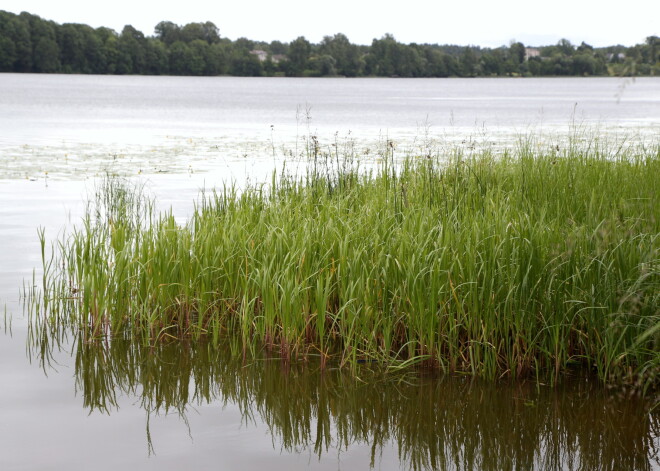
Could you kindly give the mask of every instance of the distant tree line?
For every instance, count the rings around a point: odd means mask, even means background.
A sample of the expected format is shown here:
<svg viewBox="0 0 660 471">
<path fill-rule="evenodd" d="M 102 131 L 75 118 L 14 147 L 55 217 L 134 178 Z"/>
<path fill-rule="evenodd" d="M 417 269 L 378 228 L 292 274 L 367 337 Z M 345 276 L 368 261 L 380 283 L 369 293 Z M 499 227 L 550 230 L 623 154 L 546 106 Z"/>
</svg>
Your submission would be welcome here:
<svg viewBox="0 0 660 471">
<path fill-rule="evenodd" d="M 563 38 L 555 45 L 533 48 L 517 42 L 497 48 L 470 46 L 415 44 L 402 44 L 388 34 L 367 46 L 352 44 L 343 33 L 324 37 L 320 44 L 312 44 L 302 36 L 289 43 L 274 41 L 269 43 L 240 38 L 234 41 L 221 37 L 218 28 L 211 22 L 187 24 L 183 26 L 167 21 L 159 22 L 152 36 L 147 36 L 128 24 L 120 33 L 106 27 L 94 28 L 87 25 L 67 23 L 61 25 L 25 12 L 18 15 L 0 10 L 0 72 L 173 75 L 213 76 L 218 75 L 251 76 L 323 76 L 446 77 L 660 75 L 659 37 L 649 36 L 644 43 L 629 47 L 619 45 L 597 49 L 583 42 L 578 47 Z"/>
</svg>

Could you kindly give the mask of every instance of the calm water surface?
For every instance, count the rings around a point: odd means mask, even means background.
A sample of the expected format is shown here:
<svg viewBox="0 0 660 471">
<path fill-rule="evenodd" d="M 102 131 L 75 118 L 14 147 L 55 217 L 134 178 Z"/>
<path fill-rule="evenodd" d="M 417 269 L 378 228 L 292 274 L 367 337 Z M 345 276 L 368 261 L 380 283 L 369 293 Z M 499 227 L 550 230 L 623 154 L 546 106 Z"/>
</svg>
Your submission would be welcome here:
<svg viewBox="0 0 660 471">
<path fill-rule="evenodd" d="M 514 141 L 518 135 L 534 132 L 548 138 L 569 132 L 570 124 L 600 127 L 600 135 L 635 134 L 658 136 L 660 128 L 660 78 L 642 78 L 635 80 L 611 78 L 471 79 L 348 79 L 139 77 L 0 74 L 0 177 L 33 178 L 48 172 L 51 177 L 79 178 L 83 175 L 93 175 L 109 168 L 129 174 L 191 171 L 227 175 L 243 180 L 257 161 L 271 155 L 300 152 L 303 138 L 315 133 L 325 147 L 335 140 L 355 139 L 360 146 L 374 146 L 385 139 L 393 139 L 401 150 L 471 141 L 486 144 Z"/>
<path fill-rule="evenodd" d="M 317 134 L 323 145 L 351 141 L 356 148 L 381 145 L 384 139 L 393 139 L 400 150 L 431 146 L 512 143 L 520 133 L 536 132 L 542 146 L 585 126 L 613 138 L 656 139 L 660 132 L 660 79 L 531 79 L 417 80 L 371 79 L 345 80 L 58 76 L 0 74 L 0 305 L 12 318 L 0 337 L 0 469 L 182 469 L 331 469 L 659 469 L 660 418 L 640 401 L 608 392 L 586 380 L 567 381 L 558 388 L 528 384 L 485 384 L 467 379 L 414 376 L 386 377 L 364 370 L 360 381 L 336 370 L 321 374 L 315 364 L 286 366 L 266 357 L 243 367 L 224 352 L 201 345 L 175 344 L 146 348 L 119 341 L 103 345 L 87 345 L 70 336 L 31 340 L 18 296 L 22 286 L 32 284 L 33 269 L 41 264 L 36 228 L 43 227 L 52 240 L 64 226 L 77 223 L 82 212 L 84 195 L 93 190 L 95 179 L 107 169 L 143 180 L 163 208 L 171 207 L 182 223 L 190 213 L 199 190 L 222 181 L 262 180 L 279 161 L 299 155 L 309 134 Z"/>
</svg>

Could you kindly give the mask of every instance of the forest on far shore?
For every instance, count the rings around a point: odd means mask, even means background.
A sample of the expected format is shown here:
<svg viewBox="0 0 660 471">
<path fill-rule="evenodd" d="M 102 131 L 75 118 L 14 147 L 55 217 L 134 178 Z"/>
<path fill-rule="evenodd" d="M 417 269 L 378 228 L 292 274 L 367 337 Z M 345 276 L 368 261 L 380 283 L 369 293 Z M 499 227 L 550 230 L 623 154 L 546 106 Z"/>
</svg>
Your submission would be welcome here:
<svg viewBox="0 0 660 471">
<path fill-rule="evenodd" d="M 496 48 L 471 46 L 399 43 L 390 33 L 372 41 L 372 45 L 355 45 L 342 33 L 324 37 L 320 44 L 311 44 L 303 35 L 288 43 L 278 41 L 264 42 L 241 38 L 234 41 L 221 37 L 218 27 L 211 22 L 189 23 L 183 26 L 167 21 L 159 22 L 152 36 L 148 36 L 127 24 L 120 33 L 105 27 L 95 28 L 82 24 L 59 24 L 26 12 L 17 14 L 0 10 L 0 72 L 50 73 L 172 75 L 215 76 L 219 75 L 250 76 L 360 77 L 364 76 L 397 77 L 594 76 L 615 76 L 660 75 L 659 36 L 648 36 L 644 42 L 631 47 L 619 45 L 597 48 L 584 43 L 576 46 L 564 38 L 554 45 L 534 47 L 518 42 Z"/>
</svg>

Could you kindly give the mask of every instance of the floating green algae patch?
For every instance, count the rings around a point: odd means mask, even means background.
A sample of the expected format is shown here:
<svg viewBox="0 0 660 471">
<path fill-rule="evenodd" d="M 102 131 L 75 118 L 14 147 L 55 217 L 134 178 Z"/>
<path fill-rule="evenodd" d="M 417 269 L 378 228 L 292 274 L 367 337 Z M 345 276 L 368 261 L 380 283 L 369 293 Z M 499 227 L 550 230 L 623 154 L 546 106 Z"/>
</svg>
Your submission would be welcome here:
<svg viewBox="0 0 660 471">
<path fill-rule="evenodd" d="M 658 386 L 660 375 L 660 206 L 657 193 L 660 170 L 660 147 L 611 149 L 592 143 L 563 151 L 535 152 L 523 145 L 496 157 L 486 150 L 467 156 L 457 150 L 449 155 L 395 160 L 390 148 L 373 171 L 362 170 L 353 156 L 323 155 L 314 150 L 304 176 L 274 174 L 271 182 L 239 191 L 229 187 L 205 196 L 187 225 L 178 226 L 172 214 L 155 214 L 152 203 L 137 189 L 113 179 L 105 181 L 80 228 L 59 240 L 49 257 L 44 246 L 43 297 L 32 297 L 32 321 L 37 327 L 81 329 L 86 338 L 129 337 L 148 343 L 162 338 L 208 338 L 213 344 L 230 339 L 236 355 L 249 356 L 262 347 L 273 350 L 286 359 L 313 356 L 351 368 L 366 360 L 397 369 L 417 364 L 446 371 L 459 371 L 490 378 L 532 376 L 556 379 L 573 367 L 588 367 L 606 382 L 633 383 L 645 390 Z"/>
</svg>

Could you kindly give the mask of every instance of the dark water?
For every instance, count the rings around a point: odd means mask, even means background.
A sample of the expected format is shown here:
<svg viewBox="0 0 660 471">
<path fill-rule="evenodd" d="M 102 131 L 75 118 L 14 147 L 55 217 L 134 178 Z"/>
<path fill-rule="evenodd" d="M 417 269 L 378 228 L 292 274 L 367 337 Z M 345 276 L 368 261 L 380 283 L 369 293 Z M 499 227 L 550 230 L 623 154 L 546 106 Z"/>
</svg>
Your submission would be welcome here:
<svg viewBox="0 0 660 471">
<path fill-rule="evenodd" d="M 187 425 L 190 438 L 180 438 L 193 444 L 199 431 L 188 419 L 211 404 L 223 404 L 239 410 L 246 429 L 265 427 L 272 441 L 273 455 L 306 456 L 310 467 L 333 462 L 339 468 L 414 469 L 470 469 L 493 470 L 516 469 L 644 470 L 659 465 L 657 452 L 660 415 L 647 413 L 646 403 L 607 391 L 585 378 L 575 378 L 553 388 L 532 382 L 491 384 L 463 377 L 439 377 L 417 372 L 387 374 L 366 366 L 355 374 L 335 369 L 321 371 L 315 361 L 286 364 L 276 358 L 262 357 L 243 361 L 241 355 L 231 354 L 231 347 L 217 349 L 203 343 L 174 342 L 167 344 L 137 345 L 125 340 L 89 344 L 70 338 L 61 346 L 44 336 L 33 351 L 47 372 L 54 367 L 52 348 L 70 350 L 73 361 L 72 381 L 83 410 L 113 417 L 127 399 L 144 412 L 146 423 L 142 440 L 146 453 L 167 454 L 168 444 L 151 432 L 151 419 L 174 414 Z M 207 425 L 206 433 L 217 433 L 217 440 L 231 439 L 221 418 Z M 249 452 L 240 459 L 246 469 L 255 464 Z M 194 457 L 200 464 L 211 458 L 202 454 Z M 351 453 L 360 449 L 359 459 Z"/>
<path fill-rule="evenodd" d="M 39 280 L 41 257 L 36 229 L 43 226 L 52 241 L 63 227 L 78 223 L 85 194 L 93 189 L 96 176 L 114 168 L 142 178 L 164 209 L 172 206 L 178 221 L 186 221 L 199 189 L 226 180 L 258 179 L 271 172 L 273 148 L 295 147 L 308 124 L 295 115 L 311 105 L 312 131 L 325 136 L 352 131 L 368 141 L 383 132 L 400 140 L 420 138 L 420 123 L 429 122 L 432 140 L 460 142 L 477 134 L 485 139 L 515 139 L 515 134 L 531 127 L 546 132 L 567 130 L 572 116 L 615 133 L 631 129 L 638 138 L 656 138 L 660 130 L 660 79 L 646 79 L 627 84 L 617 79 L 463 80 L 263 80 L 130 77 L 27 76 L 1 74 L 0 79 L 0 312 L 7 311 L 7 331 L 0 334 L 0 470 L 163 469 L 433 469 L 644 470 L 659 469 L 660 430 L 658 410 L 650 411 L 647 402 L 606 390 L 583 378 L 566 381 L 556 388 L 532 383 L 485 383 L 464 378 L 437 378 L 422 374 L 386 375 L 365 369 L 357 375 L 331 370 L 322 373 L 314 363 L 287 365 L 266 357 L 244 364 L 224 351 L 193 343 L 141 346 L 119 341 L 99 345 L 79 343 L 73 335 L 64 339 L 31 337 L 19 296 L 21 288 Z"/>
</svg>

